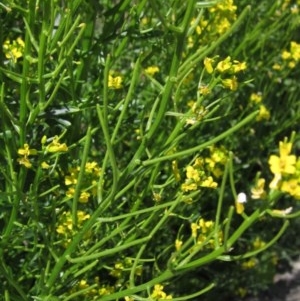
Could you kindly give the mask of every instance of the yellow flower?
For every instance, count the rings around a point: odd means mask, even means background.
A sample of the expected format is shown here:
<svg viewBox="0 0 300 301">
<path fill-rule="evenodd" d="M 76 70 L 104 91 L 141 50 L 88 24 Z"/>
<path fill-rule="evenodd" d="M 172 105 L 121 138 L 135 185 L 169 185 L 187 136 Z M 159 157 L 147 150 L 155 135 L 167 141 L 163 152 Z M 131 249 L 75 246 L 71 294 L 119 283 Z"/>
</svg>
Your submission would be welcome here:
<svg viewBox="0 0 300 301">
<path fill-rule="evenodd" d="M 283 181 L 280 189 L 282 192 L 286 192 L 297 199 L 300 199 L 300 184 L 298 180 L 296 179 L 289 179 L 291 180 Z"/>
<path fill-rule="evenodd" d="M 53 140 L 47 147 L 48 152 L 54 153 L 57 152 L 67 152 L 68 150 L 68 148 L 66 144 L 64 143 L 62 144 L 58 142 L 59 138 L 60 137 L 56 136 L 53 139 Z"/>
<path fill-rule="evenodd" d="M 155 73 L 158 73 L 160 69 L 158 68 L 160 67 L 154 66 L 150 66 L 145 69 L 145 73 L 151 76 L 155 75 Z"/>
<path fill-rule="evenodd" d="M 153 291 L 151 295 L 151 298 L 155 299 L 153 300 L 166 299 L 172 299 L 172 296 L 171 295 L 167 295 L 163 290 L 164 287 L 162 285 L 158 284 L 157 283 L 154 287 Z"/>
<path fill-rule="evenodd" d="M 31 155 L 37 155 L 37 150 L 35 149 L 30 149 L 28 144 L 24 144 L 23 148 L 18 149 L 18 154 L 23 156 L 26 157 L 30 156 Z"/>
<path fill-rule="evenodd" d="M 27 168 L 31 168 L 32 166 L 32 164 L 27 157 L 21 157 L 23 158 L 18 158 L 17 160 L 21 166 L 22 165 L 23 165 Z"/>
<path fill-rule="evenodd" d="M 41 168 L 44 169 L 49 169 L 50 167 L 50 166 L 47 162 L 43 161 L 41 164 Z"/>
<path fill-rule="evenodd" d="M 284 141 L 280 141 L 279 144 L 279 151 L 280 157 L 285 157 L 289 155 L 290 155 L 292 148 L 292 143 L 290 142 Z"/>
<path fill-rule="evenodd" d="M 259 93 L 252 93 L 250 97 L 250 101 L 257 104 L 261 102 L 262 100 L 262 96 L 261 92 L 257 92 Z"/>
<path fill-rule="evenodd" d="M 268 162 L 269 163 L 271 172 L 275 175 L 278 174 L 294 174 L 296 170 L 295 163 L 296 165 L 296 157 L 295 155 L 291 155 L 281 156 L 279 157 L 275 155 L 271 155 Z"/>
<path fill-rule="evenodd" d="M 201 218 L 198 223 L 202 233 L 204 233 L 204 234 L 211 230 L 214 225 L 214 222 L 212 221 L 206 221 L 202 218 Z"/>
<path fill-rule="evenodd" d="M 210 88 L 206 85 L 201 85 L 203 86 L 200 86 L 198 90 L 200 94 L 205 96 L 206 95 L 210 94 L 211 92 Z"/>
<path fill-rule="evenodd" d="M 240 62 L 236 60 L 233 61 L 232 69 L 233 73 L 237 73 L 246 69 L 247 67 L 247 66 L 246 62 Z"/>
<path fill-rule="evenodd" d="M 282 56 L 281 54 L 282 59 L 286 60 L 290 58 L 291 58 L 291 53 L 285 50 L 285 51 L 282 52 Z"/>
<path fill-rule="evenodd" d="M 295 43 L 297 42 L 292 41 L 290 44 L 290 49 L 292 58 L 297 62 L 299 59 L 300 61 L 300 44 Z"/>
<path fill-rule="evenodd" d="M 230 70 L 230 69 L 232 65 L 231 58 L 229 55 L 228 57 L 224 59 L 225 60 L 219 62 L 216 67 L 216 70 L 220 72 L 221 73 L 225 72 L 229 70 Z"/>
<path fill-rule="evenodd" d="M 222 80 L 222 83 L 225 88 L 228 88 L 233 91 L 237 90 L 238 84 L 237 79 L 234 75 L 232 78 L 230 78 Z"/>
<path fill-rule="evenodd" d="M 255 186 L 251 188 L 251 198 L 254 199 L 261 199 L 265 197 L 266 195 L 266 193 L 264 189 L 265 181 L 265 179 L 261 178 L 260 177 L 257 181 Z"/>
<path fill-rule="evenodd" d="M 197 236 L 197 230 L 201 227 L 196 223 L 191 223 L 191 225 L 192 237 L 196 238 Z"/>
<path fill-rule="evenodd" d="M 84 191 L 82 192 L 81 193 L 79 198 L 79 202 L 82 203 L 87 203 L 89 199 L 90 195 L 91 194 L 85 191 Z"/>
<path fill-rule="evenodd" d="M 242 263 L 242 269 L 250 269 L 254 268 L 257 264 L 257 260 L 254 258 L 252 258 L 247 261 Z"/>
<path fill-rule="evenodd" d="M 269 120 L 270 118 L 270 113 L 268 109 L 263 105 L 260 105 L 259 110 L 259 112 L 256 118 L 257 121 L 260 121 L 266 119 L 264 120 Z"/>
<path fill-rule="evenodd" d="M 32 167 L 32 163 L 29 161 L 28 157 L 31 155 L 37 155 L 37 150 L 35 149 L 30 149 L 29 145 L 28 144 L 24 144 L 23 148 L 18 149 L 18 154 L 24 157 L 20 158 L 18 158 L 17 161 L 18 161 L 20 165 L 24 165 L 26 168 L 30 168 Z"/>
<path fill-rule="evenodd" d="M 175 247 L 176 251 L 179 251 L 183 243 L 181 240 L 177 239 L 175 241 Z"/>
<path fill-rule="evenodd" d="M 276 63 L 272 66 L 273 71 L 274 70 L 281 70 L 282 68 L 282 66 L 280 64 Z"/>
<path fill-rule="evenodd" d="M 25 44 L 23 40 L 19 37 L 11 43 L 10 40 L 6 40 L 3 45 L 3 50 L 5 55 L 7 59 L 11 59 L 14 63 L 16 63 L 18 58 L 22 57 L 23 55 Z"/>
<path fill-rule="evenodd" d="M 253 246 L 255 250 L 259 249 L 265 246 L 266 244 L 265 242 L 258 237 L 257 236 L 253 242 Z"/>
<path fill-rule="evenodd" d="M 108 87 L 112 89 L 121 89 L 122 87 L 122 81 L 123 81 L 121 76 L 118 76 L 114 77 L 111 75 L 109 75 L 108 82 Z"/>
<path fill-rule="evenodd" d="M 213 73 L 213 69 L 214 70 L 212 65 L 214 61 L 214 59 L 206 57 L 204 60 L 204 66 L 208 74 L 209 72 L 209 74 Z"/>
<path fill-rule="evenodd" d="M 187 166 L 186 171 L 186 175 L 187 179 L 192 179 L 196 182 L 198 182 L 200 180 L 200 176 L 198 171 L 191 166 Z"/>
<path fill-rule="evenodd" d="M 208 178 L 201 182 L 200 186 L 203 187 L 215 188 L 219 185 L 215 182 L 214 181 L 213 179 L 210 175 Z"/>
</svg>

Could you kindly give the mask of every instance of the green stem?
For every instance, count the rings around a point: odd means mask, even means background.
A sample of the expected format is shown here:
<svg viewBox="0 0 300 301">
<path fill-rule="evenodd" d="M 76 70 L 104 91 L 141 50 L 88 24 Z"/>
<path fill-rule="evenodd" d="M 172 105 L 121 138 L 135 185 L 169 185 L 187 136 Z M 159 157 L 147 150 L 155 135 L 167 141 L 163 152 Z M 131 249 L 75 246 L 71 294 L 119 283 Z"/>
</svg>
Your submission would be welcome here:
<svg viewBox="0 0 300 301">
<path fill-rule="evenodd" d="M 219 141 L 229 136 L 238 130 L 251 121 L 257 116 L 258 112 L 257 110 L 249 115 L 237 124 L 226 131 L 225 131 L 216 137 L 206 142 L 192 148 L 182 151 L 169 155 L 156 158 L 147 160 L 141 162 L 142 166 L 147 166 L 158 163 L 159 162 L 171 160 L 178 158 L 183 158 L 194 153 L 199 151 L 209 146 L 214 144 Z"/>
</svg>

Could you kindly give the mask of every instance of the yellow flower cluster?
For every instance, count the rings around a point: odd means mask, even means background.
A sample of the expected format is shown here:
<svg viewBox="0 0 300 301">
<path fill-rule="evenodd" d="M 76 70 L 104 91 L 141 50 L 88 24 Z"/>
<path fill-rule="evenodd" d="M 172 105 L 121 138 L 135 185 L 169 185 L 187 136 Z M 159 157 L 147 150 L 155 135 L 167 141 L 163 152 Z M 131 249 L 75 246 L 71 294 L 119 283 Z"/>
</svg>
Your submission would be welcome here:
<svg viewBox="0 0 300 301">
<path fill-rule="evenodd" d="M 121 76 L 112 76 L 112 74 L 109 74 L 108 81 L 108 88 L 113 89 L 120 89 L 122 88 L 122 84 L 123 80 Z"/>
<path fill-rule="evenodd" d="M 85 166 L 84 173 L 83 182 L 81 185 L 81 190 L 79 198 L 79 203 L 87 203 L 91 195 L 96 197 L 97 191 L 97 182 L 99 178 L 101 172 L 101 168 L 99 167 L 97 162 L 93 161 L 94 162 L 87 162 Z M 70 169 L 69 174 L 65 176 L 65 184 L 69 187 L 66 193 L 67 197 L 71 198 L 75 197 L 74 196 L 78 177 L 80 170 L 80 166 Z M 90 190 L 90 192 L 87 191 Z"/>
<path fill-rule="evenodd" d="M 208 74 L 212 74 L 214 72 L 220 73 L 222 77 L 228 75 L 231 77 L 221 78 L 221 83 L 224 87 L 229 89 L 233 91 L 237 90 L 238 84 L 237 79 L 238 78 L 234 75 L 246 69 L 248 67 L 247 66 L 246 62 L 240 62 L 237 60 L 232 60 L 230 56 L 229 56 L 224 59 L 216 63 L 214 58 L 205 57 L 204 61 L 204 65 L 205 69 Z"/>
<path fill-rule="evenodd" d="M 49 145 L 45 146 L 47 139 L 44 135 L 41 141 L 44 154 L 48 153 L 66 152 L 68 151 L 68 147 L 65 143 L 61 144 L 58 140 L 59 140 L 58 136 L 55 136 L 51 142 L 50 141 Z M 32 164 L 30 160 L 29 161 L 29 156 L 38 154 L 38 151 L 35 149 L 30 149 L 29 144 L 25 143 L 22 148 L 18 149 L 18 154 L 22 157 L 17 159 L 19 163 L 27 168 L 31 168 Z M 50 167 L 49 164 L 44 161 L 40 164 L 43 169 L 47 169 Z"/>
<path fill-rule="evenodd" d="M 150 66 L 145 69 L 145 73 L 151 76 L 152 76 L 159 72 L 159 67 L 157 66 Z"/>
<path fill-rule="evenodd" d="M 74 221 L 73 221 L 71 212 L 65 212 L 67 211 L 63 212 L 58 221 L 58 224 L 56 228 L 56 231 L 62 239 L 62 243 L 64 247 L 68 247 L 67 246 L 70 242 L 72 238 L 79 228 L 82 227 L 83 223 L 90 218 L 90 215 L 82 211 L 78 211 L 77 214 L 77 226 L 75 230 L 74 227 Z"/>
<path fill-rule="evenodd" d="M 12 42 L 8 39 L 4 42 L 3 47 L 3 51 L 5 55 L 6 58 L 13 61 L 15 63 L 16 63 L 18 58 L 22 57 L 23 55 L 25 44 L 22 38 L 18 37 L 17 39 L 12 41 Z"/>
<path fill-rule="evenodd" d="M 292 69 L 296 67 L 297 64 L 300 60 L 300 44 L 296 43 L 295 41 L 291 41 L 290 43 L 290 47 L 289 51 L 285 50 L 283 51 L 281 55 L 282 59 L 286 62 L 287 66 Z"/>
<path fill-rule="evenodd" d="M 208 239 L 208 237 L 213 230 L 214 232 L 214 227 L 215 223 L 214 222 L 210 220 L 206 220 L 202 218 L 197 222 L 195 223 L 191 223 L 191 233 L 192 237 L 196 239 L 198 245 L 199 244 L 204 244 L 209 248 L 213 248 L 214 246 L 214 239 Z M 218 231 L 218 240 L 220 244 L 222 243 L 223 239 L 223 235 L 222 231 Z"/>
<path fill-rule="evenodd" d="M 215 183 L 212 177 L 205 174 L 203 161 L 201 158 L 197 158 L 194 164 L 186 167 L 186 177 L 185 182 L 181 185 L 181 189 L 185 192 L 197 190 L 200 187 L 207 187 L 214 188 L 218 187 L 216 181 Z"/>
<path fill-rule="evenodd" d="M 221 175 L 222 177 L 224 167 L 226 164 L 228 157 L 228 151 L 222 146 L 218 147 L 214 146 L 210 146 L 212 147 L 209 147 L 210 156 L 205 158 L 205 162 L 206 166 L 211 173 L 218 179 Z"/>
<path fill-rule="evenodd" d="M 279 143 L 279 156 L 275 155 L 270 155 L 268 163 L 269 163 L 271 172 L 273 173 L 274 177 L 269 186 L 271 189 L 278 190 L 289 194 L 295 198 L 300 200 L 300 158 L 297 158 L 295 155 L 291 154 L 292 146 L 292 142 L 288 142 L 286 138 L 285 140 Z"/>
<path fill-rule="evenodd" d="M 217 3 L 208 9 L 208 16 L 203 15 L 203 17 L 198 20 L 195 17 L 191 22 L 191 27 L 195 28 L 196 36 L 188 36 L 188 48 L 192 48 L 196 43 L 208 43 L 216 39 L 227 31 L 231 26 L 237 17 L 236 13 L 237 7 L 233 2 L 233 0 L 223 0 L 215 2 Z"/>
<path fill-rule="evenodd" d="M 87 297 L 90 298 L 93 298 L 89 300 L 94 300 L 99 297 L 111 294 L 115 292 L 115 288 L 113 286 L 102 284 L 100 282 L 99 277 L 95 277 L 94 283 L 91 283 L 91 281 L 88 282 L 87 280 L 83 279 L 77 282 L 72 288 L 70 292 L 71 294 L 85 290 L 85 293 L 84 293 L 79 294 Z"/>
<path fill-rule="evenodd" d="M 20 148 L 18 151 L 18 155 L 22 156 L 16 160 L 20 163 L 19 164 L 23 165 L 27 168 L 31 168 L 32 167 L 32 163 L 30 162 L 28 157 L 31 155 L 37 155 L 37 150 L 35 149 L 30 149 L 29 145 L 28 144 L 24 144 L 23 148 Z"/>
<path fill-rule="evenodd" d="M 157 283 L 154 287 L 153 291 L 152 292 L 151 297 L 153 300 L 168 299 L 166 300 L 172 299 L 172 295 L 168 295 L 163 291 L 164 287 L 162 285 L 158 284 Z"/>
<path fill-rule="evenodd" d="M 258 93 L 252 93 L 250 96 L 250 104 L 259 106 L 259 112 L 256 118 L 257 121 L 268 120 L 270 119 L 270 112 L 264 104 L 262 104 L 263 97 L 261 92 L 256 92 Z"/>
<path fill-rule="evenodd" d="M 208 112 L 205 108 L 205 107 L 197 105 L 196 101 L 190 100 L 187 105 L 189 106 L 191 110 L 191 114 L 186 120 L 186 125 L 194 125 L 197 121 L 201 121 L 203 118 Z M 199 92 L 203 94 L 204 96 L 204 93 L 210 93 L 209 89 L 208 87 L 204 88 L 204 86 L 199 89 Z M 203 90 L 207 89 L 206 90 L 206 91 Z"/>
<path fill-rule="evenodd" d="M 257 259 L 256 259 L 253 257 L 248 260 L 243 262 L 241 266 L 242 266 L 242 269 L 246 270 L 254 268 L 257 264 L 258 264 Z"/>
</svg>

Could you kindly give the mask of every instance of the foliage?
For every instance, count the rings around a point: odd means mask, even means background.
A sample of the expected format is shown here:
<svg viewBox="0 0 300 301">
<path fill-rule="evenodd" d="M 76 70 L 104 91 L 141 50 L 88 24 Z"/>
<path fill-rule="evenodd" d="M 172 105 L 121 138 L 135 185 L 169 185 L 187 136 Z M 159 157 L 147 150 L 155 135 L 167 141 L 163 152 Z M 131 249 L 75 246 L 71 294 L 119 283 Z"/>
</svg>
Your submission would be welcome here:
<svg viewBox="0 0 300 301">
<path fill-rule="evenodd" d="M 269 286 L 279 266 L 297 254 L 300 243 L 297 237 L 300 192 L 299 125 L 300 114 L 298 85 L 300 56 L 299 11 L 300 2 L 295 0 L 261 1 L 165 1 L 27 0 L 8 0 L 0 4 L 1 23 L 0 82 L 0 140 L 1 144 L 0 191 L 0 275 L 2 300 L 104 300 L 215 300 L 221 293 L 224 300 L 256 294 Z"/>
</svg>

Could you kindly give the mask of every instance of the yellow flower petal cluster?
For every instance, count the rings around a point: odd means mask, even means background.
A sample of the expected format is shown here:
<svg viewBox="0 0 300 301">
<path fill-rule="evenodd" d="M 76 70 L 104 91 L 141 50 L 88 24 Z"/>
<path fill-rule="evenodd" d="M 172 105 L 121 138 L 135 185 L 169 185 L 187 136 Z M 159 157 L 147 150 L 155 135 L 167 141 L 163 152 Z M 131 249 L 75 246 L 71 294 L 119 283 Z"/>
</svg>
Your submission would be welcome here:
<svg viewBox="0 0 300 301">
<path fill-rule="evenodd" d="M 88 202 L 91 196 L 95 196 L 97 193 L 97 183 L 100 176 L 101 170 L 97 162 L 93 161 L 91 162 L 87 162 L 84 169 L 84 175 L 83 180 L 81 184 L 81 189 L 79 197 L 79 202 L 84 204 Z M 68 186 L 68 190 L 66 192 L 66 196 L 73 199 L 75 192 L 77 183 L 80 170 L 80 166 L 76 166 L 78 167 L 68 169 L 70 173 L 65 176 L 65 185 Z"/>
<path fill-rule="evenodd" d="M 158 284 L 157 283 L 154 287 L 154 288 L 151 294 L 151 298 L 154 300 L 165 299 L 169 300 L 170 299 L 171 301 L 172 297 L 171 295 L 168 295 L 163 291 L 164 287 L 162 285 Z"/>
<path fill-rule="evenodd" d="M 217 183 L 215 182 L 211 176 L 207 176 L 205 172 L 202 160 L 199 158 L 197 158 L 194 164 L 186 167 L 186 177 L 185 182 L 181 185 L 181 189 L 185 192 L 197 190 L 200 187 L 204 187 L 215 188 L 217 187 Z"/>
<path fill-rule="evenodd" d="M 281 58 L 284 60 L 288 67 L 292 69 L 296 67 L 296 66 L 300 60 L 300 44 L 294 41 L 291 41 L 290 44 L 290 48 L 288 52 L 288 50 L 284 50 L 281 55 Z"/>
<path fill-rule="evenodd" d="M 28 157 L 32 155 L 37 155 L 37 150 L 35 149 L 30 149 L 29 145 L 28 144 L 24 144 L 23 148 L 18 149 L 18 155 L 22 156 L 16 160 L 18 161 L 20 165 L 24 165 L 26 168 L 30 168 L 32 167 L 32 163 L 30 161 Z"/>
<path fill-rule="evenodd" d="M 300 158 L 297 158 L 295 155 L 291 154 L 292 148 L 292 142 L 288 142 L 286 138 L 284 141 L 280 141 L 279 146 L 279 156 L 275 155 L 271 155 L 268 162 L 270 167 L 271 172 L 273 173 L 274 177 L 269 186 L 272 190 L 279 190 L 282 192 L 287 193 L 296 199 L 300 199 Z"/>
<path fill-rule="evenodd" d="M 145 73 L 151 76 L 152 76 L 159 72 L 159 70 L 160 70 L 158 66 L 150 66 L 145 69 Z"/>
<path fill-rule="evenodd" d="M 47 147 L 47 151 L 51 153 L 62 152 L 67 152 L 68 150 L 68 148 L 66 144 L 65 143 L 61 144 L 59 141 L 59 137 L 57 136 L 55 136 L 52 141 Z"/>
<path fill-rule="evenodd" d="M 81 227 L 82 227 L 83 223 L 90 218 L 90 217 L 91 216 L 83 211 L 77 211 L 77 226 L 75 230 L 73 226 L 73 221 L 71 212 L 66 212 L 65 210 L 59 218 L 57 228 L 56 226 L 56 231 L 59 235 L 61 237 L 63 246 L 66 247 L 70 242 L 72 238 L 77 232 L 77 230 Z"/>
<path fill-rule="evenodd" d="M 16 63 L 18 58 L 22 57 L 23 55 L 25 44 L 21 37 L 19 37 L 15 40 L 12 41 L 12 43 L 9 39 L 4 42 L 3 47 L 3 51 L 5 55 L 6 58 L 11 60 L 15 63 Z"/>
<path fill-rule="evenodd" d="M 109 73 L 108 82 L 108 88 L 115 89 L 120 89 L 122 88 L 122 84 L 123 80 L 121 76 L 118 76 L 114 77 L 110 74 Z"/>
</svg>

